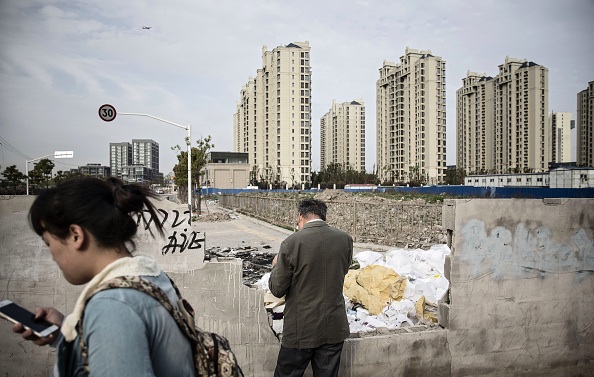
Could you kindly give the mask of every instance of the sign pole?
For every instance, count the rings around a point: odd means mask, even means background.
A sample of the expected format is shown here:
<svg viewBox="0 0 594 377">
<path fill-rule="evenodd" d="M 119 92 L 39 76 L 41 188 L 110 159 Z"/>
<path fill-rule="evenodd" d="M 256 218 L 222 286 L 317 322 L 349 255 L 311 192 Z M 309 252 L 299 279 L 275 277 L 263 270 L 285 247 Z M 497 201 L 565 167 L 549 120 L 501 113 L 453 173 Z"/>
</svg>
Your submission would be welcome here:
<svg viewBox="0 0 594 377">
<path fill-rule="evenodd" d="M 25 169 L 26 177 L 26 194 L 28 197 L 29 193 L 29 177 L 28 166 L 29 162 L 31 162 L 52 156 L 52 154 L 48 154 L 48 155 L 40 157 L 30 160 L 26 160 L 26 165 Z M 56 158 L 73 158 L 73 151 L 55 151 L 53 155 L 55 159 Z"/>
<path fill-rule="evenodd" d="M 190 214 L 190 220 L 191 222 L 192 213 L 192 209 L 193 205 L 192 200 L 193 195 L 192 195 L 191 172 L 191 127 L 189 124 L 187 127 L 188 134 L 187 139 L 187 156 L 188 160 L 187 167 L 187 172 L 188 178 L 187 176 L 188 184 L 188 206 Z"/>
<path fill-rule="evenodd" d="M 103 120 L 107 122 L 111 122 L 115 119 L 117 114 L 123 115 L 142 116 L 147 117 L 158 120 L 165 123 L 181 128 L 186 129 L 188 133 L 186 144 L 187 144 L 188 170 L 188 206 L 190 213 L 190 223 L 191 225 L 192 209 L 192 195 L 191 172 L 191 125 L 183 126 L 173 122 L 147 114 L 139 113 L 117 113 L 113 105 L 107 104 L 103 104 L 99 109 L 99 117 Z"/>
</svg>

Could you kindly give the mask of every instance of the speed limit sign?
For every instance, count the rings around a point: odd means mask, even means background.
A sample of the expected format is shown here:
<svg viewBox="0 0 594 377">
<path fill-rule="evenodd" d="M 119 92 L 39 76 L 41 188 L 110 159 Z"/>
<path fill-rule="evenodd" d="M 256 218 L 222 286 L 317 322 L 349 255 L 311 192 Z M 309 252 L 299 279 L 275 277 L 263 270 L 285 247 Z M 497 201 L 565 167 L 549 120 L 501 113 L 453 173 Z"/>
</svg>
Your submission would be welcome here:
<svg viewBox="0 0 594 377">
<path fill-rule="evenodd" d="M 99 109 L 98 114 L 99 112 L 99 117 L 104 121 L 109 122 L 113 121 L 116 117 L 117 114 L 115 109 L 114 106 L 107 104 L 103 104 Z"/>
</svg>

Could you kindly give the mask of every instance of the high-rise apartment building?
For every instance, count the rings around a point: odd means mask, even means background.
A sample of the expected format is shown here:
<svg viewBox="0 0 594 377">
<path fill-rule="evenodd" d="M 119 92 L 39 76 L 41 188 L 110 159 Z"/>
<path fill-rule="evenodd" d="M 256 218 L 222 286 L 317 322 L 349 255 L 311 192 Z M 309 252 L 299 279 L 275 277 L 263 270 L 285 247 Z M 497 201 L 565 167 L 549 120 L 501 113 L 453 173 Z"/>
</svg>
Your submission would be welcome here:
<svg viewBox="0 0 594 377">
<path fill-rule="evenodd" d="M 594 167 L 594 81 L 590 81 L 588 84 L 588 88 L 582 91 L 577 94 L 577 115 L 576 120 L 577 126 L 576 161 L 579 166 Z"/>
<path fill-rule="evenodd" d="M 398 64 L 384 61 L 383 66 L 379 71 L 381 77 L 376 83 L 377 171 L 380 180 L 385 181 L 416 180 L 424 176 L 427 183 L 436 184 L 445 181 L 446 165 L 446 62 L 440 57 L 432 55 L 431 51 L 419 51 L 407 47 Z"/>
<path fill-rule="evenodd" d="M 128 142 L 122 142 L 120 143 L 110 143 L 110 166 L 112 176 L 122 179 L 122 167 L 131 165 L 133 161 L 132 156 L 132 144 Z"/>
<path fill-rule="evenodd" d="M 159 175 L 159 144 L 153 140 L 147 139 L 133 139 L 132 142 L 110 143 L 110 166 L 112 175 L 130 182 L 145 182 L 155 180 Z"/>
<path fill-rule="evenodd" d="M 234 118 L 234 151 L 248 153 L 249 163 L 258 170 L 257 174 L 268 181 L 291 184 L 305 183 L 310 181 L 311 165 L 311 78 L 309 42 L 294 42 L 284 46 L 279 46 L 270 51 L 264 45 L 262 56 L 262 68 L 258 69 L 255 78 L 251 77 L 241 90 Z"/>
<path fill-rule="evenodd" d="M 550 115 L 551 139 L 551 162 L 559 163 L 572 161 L 572 143 L 571 136 L 572 114 L 569 112 L 552 112 Z"/>
<path fill-rule="evenodd" d="M 328 165 L 334 163 L 338 163 L 344 166 L 348 166 L 357 171 L 365 171 L 365 107 L 362 99 L 349 102 L 345 102 L 338 105 L 334 100 L 331 108 L 320 120 L 320 161 L 322 169 Z"/>
<path fill-rule="evenodd" d="M 159 144 L 153 140 L 149 139 L 132 139 L 133 157 L 133 165 L 141 165 L 151 169 L 156 173 L 160 172 L 159 171 Z"/>
<path fill-rule="evenodd" d="M 493 169 L 495 162 L 493 138 L 494 134 L 494 88 L 494 81 L 492 77 L 471 72 L 467 72 L 467 77 L 463 79 L 463 87 L 457 90 L 457 148 L 456 152 L 457 162 L 457 168 L 462 168 L 468 173 L 485 173 Z"/>
<path fill-rule="evenodd" d="M 551 129 L 548 117 L 548 69 L 533 62 L 506 57 L 505 63 L 499 66 L 499 73 L 495 78 L 470 72 L 463 80 L 463 87 L 457 90 L 457 166 L 470 174 L 484 172 L 503 173 L 537 171 L 547 171 L 552 152 L 551 141 Z"/>
</svg>

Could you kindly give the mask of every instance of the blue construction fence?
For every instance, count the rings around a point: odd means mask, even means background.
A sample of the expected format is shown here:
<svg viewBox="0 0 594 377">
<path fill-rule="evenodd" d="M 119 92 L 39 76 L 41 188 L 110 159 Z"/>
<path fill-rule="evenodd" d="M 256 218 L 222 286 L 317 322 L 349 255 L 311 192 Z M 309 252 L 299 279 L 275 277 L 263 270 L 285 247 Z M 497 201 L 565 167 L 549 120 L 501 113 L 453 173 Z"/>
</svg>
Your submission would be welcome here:
<svg viewBox="0 0 594 377">
<path fill-rule="evenodd" d="M 265 193 L 269 192 L 276 193 L 287 193 L 308 192 L 315 193 L 325 191 L 322 189 L 319 190 L 317 189 L 297 190 L 281 189 L 264 190 L 258 189 L 225 189 L 211 188 L 209 187 L 208 189 L 204 188 L 201 189 L 201 195 L 215 194 L 222 195 L 233 195 L 241 193 Z"/>
<path fill-rule="evenodd" d="M 380 193 L 391 192 L 443 195 L 451 197 L 501 198 L 523 198 L 532 199 L 555 198 L 594 198 L 594 188 L 552 188 L 530 187 L 487 187 L 465 186 L 455 186 L 446 185 L 442 186 L 407 187 L 397 186 L 357 187 L 344 189 L 343 192 L 376 192 Z M 233 195 L 246 192 L 251 193 L 272 192 L 279 193 L 306 192 L 317 193 L 325 190 L 312 189 L 304 190 L 292 190 L 280 189 L 268 190 L 246 189 L 232 189 L 204 188 L 200 190 L 202 195 L 212 194 Z"/>
</svg>

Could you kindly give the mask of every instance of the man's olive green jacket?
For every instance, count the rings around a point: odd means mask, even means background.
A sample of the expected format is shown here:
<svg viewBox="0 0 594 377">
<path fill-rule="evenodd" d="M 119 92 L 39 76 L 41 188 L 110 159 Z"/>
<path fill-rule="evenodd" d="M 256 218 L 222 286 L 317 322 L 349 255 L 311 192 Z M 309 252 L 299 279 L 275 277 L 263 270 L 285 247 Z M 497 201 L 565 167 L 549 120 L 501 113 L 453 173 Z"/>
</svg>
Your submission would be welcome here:
<svg viewBox="0 0 594 377">
<path fill-rule="evenodd" d="M 286 238 L 282 243 L 279 251 L 277 263 L 272 270 L 269 281 L 269 288 L 276 297 L 286 296 L 282 341 L 282 345 L 288 348 L 315 348 L 325 344 L 334 344 L 344 341 L 350 334 L 343 296 L 343 282 L 353 257 L 353 241 L 351 236 L 340 230 L 330 227 L 325 221 L 308 221 L 302 229 Z"/>
</svg>

